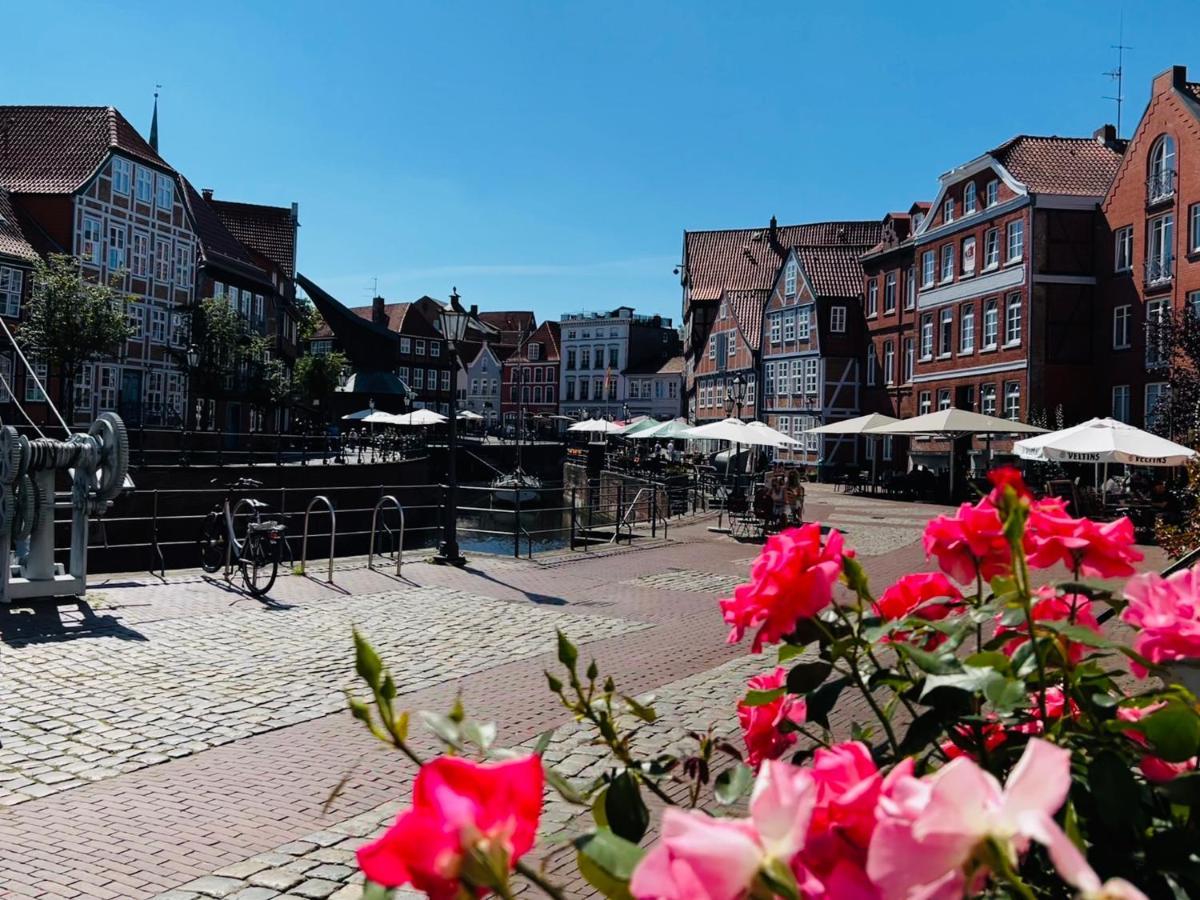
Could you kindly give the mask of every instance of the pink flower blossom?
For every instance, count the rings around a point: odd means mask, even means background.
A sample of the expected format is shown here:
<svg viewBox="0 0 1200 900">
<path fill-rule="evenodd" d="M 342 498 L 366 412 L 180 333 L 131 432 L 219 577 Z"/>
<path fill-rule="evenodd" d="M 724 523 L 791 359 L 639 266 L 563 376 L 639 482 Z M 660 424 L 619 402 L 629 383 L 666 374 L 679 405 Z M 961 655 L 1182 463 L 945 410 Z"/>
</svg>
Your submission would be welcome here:
<svg viewBox="0 0 1200 900">
<path fill-rule="evenodd" d="M 875 613 L 889 622 L 913 616 L 932 621 L 940 620 L 963 609 L 961 592 L 942 573 L 915 573 L 902 576 L 898 581 L 887 589 L 874 604 Z M 925 644 L 925 649 L 930 650 L 936 648 L 946 639 L 946 635 L 936 632 L 931 634 Z M 910 633 L 901 631 L 889 635 L 887 640 L 907 640 Z"/>
<path fill-rule="evenodd" d="M 1061 878 L 1079 891 L 1081 900 L 1150 900 L 1145 894 L 1124 879 L 1114 878 L 1102 883 L 1081 852 L 1066 834 L 1056 826 L 1054 830 L 1046 835 L 1045 843 L 1052 862 Z"/>
<path fill-rule="evenodd" d="M 795 629 L 799 620 L 815 616 L 832 603 L 834 586 L 842 571 L 843 555 L 853 556 L 853 550 L 844 549 L 841 533 L 831 530 L 822 544 L 820 525 L 812 523 L 771 536 L 751 568 L 751 583 L 735 587 L 734 596 L 720 601 L 724 619 L 731 627 L 729 643 L 741 641 L 748 629 L 759 628 L 753 640 L 752 652 L 760 652 L 764 643 L 777 643 Z"/>
<path fill-rule="evenodd" d="M 1125 585 L 1125 596 L 1130 602 L 1122 613 L 1122 619 L 1136 629 L 1133 647 L 1140 654 L 1155 663 L 1161 664 L 1200 658 L 1200 569 L 1186 569 L 1164 578 L 1152 572 L 1134 577 Z M 1131 670 L 1139 677 L 1145 677 L 1148 671 L 1136 662 L 1131 662 Z"/>
<path fill-rule="evenodd" d="M 1093 612 L 1090 599 L 1081 594 L 1058 595 L 1053 586 L 1045 586 L 1036 590 L 1031 610 L 1034 621 L 1064 621 L 1073 620 L 1074 624 L 1100 634 L 1101 628 Z M 1002 651 L 1011 657 L 1020 646 L 1028 640 L 1028 628 L 1024 621 L 1014 626 L 999 625 L 1001 616 L 997 616 L 996 635 L 1013 634 L 1013 638 L 1003 645 Z M 1078 662 L 1089 651 L 1086 645 L 1069 640 L 1064 643 L 1071 662 Z"/>
<path fill-rule="evenodd" d="M 418 773 L 413 788 L 413 806 L 399 814 L 394 824 L 381 837 L 357 850 L 359 866 L 368 879 L 389 888 L 409 884 L 436 900 L 461 897 L 460 876 L 465 856 L 477 850 L 503 853 L 510 867 L 534 845 L 542 802 L 543 777 L 540 757 L 535 755 L 500 763 L 478 763 L 455 757 L 441 757 L 424 765 Z"/>
<path fill-rule="evenodd" d="M 993 485 L 993 489 L 986 497 L 987 502 L 998 508 L 1003 504 L 1006 488 L 1012 487 L 1019 502 L 1031 500 L 1032 495 L 1024 481 L 1022 473 L 1013 466 L 1002 466 L 991 470 L 987 474 L 989 482 Z"/>
<path fill-rule="evenodd" d="M 780 727 L 786 720 L 798 724 L 806 720 L 806 707 L 803 699 L 785 693 L 768 704 L 753 707 L 739 701 L 737 708 L 738 716 L 747 750 L 747 762 L 756 769 L 764 760 L 777 758 L 796 742 L 797 734 L 781 732 Z M 749 690 L 774 691 L 785 686 L 787 673 L 785 667 L 778 667 L 773 673 L 752 677 L 748 683 Z"/>
<path fill-rule="evenodd" d="M 760 869 L 773 858 L 787 864 L 803 846 L 815 797 L 812 776 L 806 770 L 778 761 L 767 761 L 760 770 L 751 799 L 749 819 L 720 819 L 696 811 L 688 812 L 672 807 L 664 812 L 660 839 L 636 867 L 630 883 L 630 893 L 639 900 L 733 900 L 744 896 Z"/>
<path fill-rule="evenodd" d="M 914 897 L 961 897 L 968 864 L 975 860 L 983 842 L 993 840 L 1016 862 L 1032 840 L 1050 846 L 1063 833 L 1051 815 L 1062 806 L 1070 785 L 1070 752 L 1033 737 L 1004 786 L 966 756 L 955 759 L 927 779 L 927 796 L 920 785 L 904 785 L 907 804 L 881 804 L 881 817 L 871 841 L 866 871 L 886 900 Z"/>
<path fill-rule="evenodd" d="M 996 576 L 1008 574 L 1011 569 L 1011 554 L 999 513 L 985 497 L 978 505 L 962 504 L 955 516 L 938 516 L 929 522 L 924 530 L 923 544 L 927 557 L 935 557 L 941 570 L 961 584 L 974 583 L 978 573 L 986 582 Z"/>
<path fill-rule="evenodd" d="M 1031 510 L 1025 537 L 1030 567 L 1047 568 L 1060 563 L 1073 572 L 1077 567 L 1082 576 L 1104 578 L 1127 577 L 1136 573 L 1133 563 L 1143 560 L 1143 555 L 1134 548 L 1134 529 L 1129 519 L 1124 517 L 1107 523 L 1098 523 L 1085 518 L 1071 518 L 1060 500 L 1036 502 Z"/>
</svg>

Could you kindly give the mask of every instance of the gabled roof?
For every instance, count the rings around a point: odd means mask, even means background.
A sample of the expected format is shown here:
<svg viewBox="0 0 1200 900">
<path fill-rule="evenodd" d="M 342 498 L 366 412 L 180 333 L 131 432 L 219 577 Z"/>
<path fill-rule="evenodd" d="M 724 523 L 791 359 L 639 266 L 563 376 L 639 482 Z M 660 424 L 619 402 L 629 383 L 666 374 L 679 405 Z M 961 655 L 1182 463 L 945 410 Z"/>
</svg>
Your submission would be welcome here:
<svg viewBox="0 0 1200 900">
<path fill-rule="evenodd" d="M 371 371 L 389 368 L 396 362 L 398 351 L 398 339 L 395 334 L 363 317 L 343 305 L 313 282 L 297 272 L 296 281 L 309 297 L 327 325 L 312 336 L 318 339 L 336 335 L 343 351 L 355 367 Z"/>
<path fill-rule="evenodd" d="M 847 245 L 867 248 L 878 242 L 881 236 L 881 222 L 876 221 L 834 221 L 776 227 L 774 233 L 768 228 L 685 232 L 686 287 L 688 300 L 717 300 L 725 290 L 764 290 L 772 287 L 779 267 L 789 248 L 796 245 Z"/>
<path fill-rule="evenodd" d="M 622 372 L 626 375 L 651 375 L 684 374 L 684 364 L 682 355 L 668 358 L 652 358 L 630 366 Z"/>
<path fill-rule="evenodd" d="M 763 311 L 770 291 L 766 289 L 760 290 L 725 290 L 723 301 L 729 314 L 734 320 L 747 343 L 756 351 L 760 348 L 762 332 L 761 324 Z"/>
<path fill-rule="evenodd" d="M 860 259 L 866 249 L 861 247 L 801 246 L 795 248 L 796 255 L 817 297 L 834 297 L 849 298 L 861 295 L 863 290 L 863 272 Z"/>
<path fill-rule="evenodd" d="M 560 358 L 560 323 L 549 320 L 542 323 L 507 359 L 511 362 L 557 362 Z M 531 360 L 528 355 L 528 348 L 531 343 L 541 343 L 543 350 L 538 360 Z"/>
<path fill-rule="evenodd" d="M 8 191 L 0 187 L 0 256 L 31 262 L 36 259 L 38 255 L 24 233 Z"/>
<path fill-rule="evenodd" d="M 74 193 L 95 173 L 112 149 L 167 171 L 172 170 L 115 108 L 96 106 L 0 106 L 0 185 L 15 193 Z"/>
<path fill-rule="evenodd" d="M 1033 193 L 1077 195 L 1082 196 L 1102 196 L 1106 193 L 1121 160 L 1121 154 L 1095 138 L 1076 138 L 1018 135 L 991 151 L 990 155 Z"/>
<path fill-rule="evenodd" d="M 533 311 L 521 311 L 487 311 L 478 313 L 478 319 L 484 323 L 502 331 L 528 331 L 534 328 L 537 323 Z"/>
<path fill-rule="evenodd" d="M 223 224 L 239 241 L 261 254 L 276 265 L 289 278 L 294 276 L 296 261 L 296 222 L 292 208 L 211 199 L 208 201 Z"/>
<path fill-rule="evenodd" d="M 218 265 L 232 266 L 235 271 L 269 284 L 269 276 L 254 260 L 244 245 L 227 230 L 212 208 L 195 189 L 187 179 L 180 177 L 184 187 L 183 197 L 200 244 L 201 254 L 205 261 Z"/>
</svg>

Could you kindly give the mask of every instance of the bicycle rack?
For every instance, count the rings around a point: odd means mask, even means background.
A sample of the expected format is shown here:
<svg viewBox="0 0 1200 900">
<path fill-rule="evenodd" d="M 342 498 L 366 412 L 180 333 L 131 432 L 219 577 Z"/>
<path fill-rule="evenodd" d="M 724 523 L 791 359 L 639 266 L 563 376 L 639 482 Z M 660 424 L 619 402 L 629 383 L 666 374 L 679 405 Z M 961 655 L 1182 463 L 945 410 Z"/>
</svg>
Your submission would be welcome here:
<svg viewBox="0 0 1200 900">
<path fill-rule="evenodd" d="M 307 551 L 307 543 L 309 531 L 309 518 L 314 506 L 319 502 L 324 503 L 331 517 L 330 549 L 329 553 L 327 582 L 331 584 L 334 582 L 333 575 L 336 533 L 336 513 L 332 503 L 325 495 L 317 495 L 310 502 L 305 510 L 301 558 L 299 570 L 301 575 L 306 575 Z"/>
<path fill-rule="evenodd" d="M 368 558 L 368 569 L 373 568 L 373 558 L 375 551 L 375 539 L 378 514 L 385 503 L 390 502 L 394 505 L 400 516 L 400 538 L 396 558 L 396 575 L 400 576 L 401 572 L 404 542 L 405 519 L 403 508 L 395 496 L 391 495 L 385 495 L 378 501 L 373 510 L 372 514 L 369 551 Z"/>
</svg>

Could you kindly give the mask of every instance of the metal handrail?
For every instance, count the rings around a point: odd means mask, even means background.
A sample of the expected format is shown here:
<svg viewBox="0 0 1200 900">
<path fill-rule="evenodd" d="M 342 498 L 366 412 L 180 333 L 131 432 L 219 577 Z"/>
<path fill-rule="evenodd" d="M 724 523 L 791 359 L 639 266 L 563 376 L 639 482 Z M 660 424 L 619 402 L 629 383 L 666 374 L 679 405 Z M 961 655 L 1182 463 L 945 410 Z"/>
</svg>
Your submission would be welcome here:
<svg viewBox="0 0 1200 900">
<path fill-rule="evenodd" d="M 310 502 L 305 509 L 301 558 L 299 568 L 301 576 L 306 574 L 307 551 L 307 545 L 309 530 L 309 517 L 314 506 L 319 502 L 324 503 L 331 517 L 330 540 L 330 550 L 328 564 L 327 582 L 333 584 L 333 577 L 336 534 L 336 513 L 332 503 L 325 495 L 317 495 Z"/>
<path fill-rule="evenodd" d="M 394 505 L 400 516 L 400 538 L 399 545 L 396 555 L 396 575 L 400 577 L 401 571 L 404 545 L 405 523 L 405 517 L 403 508 L 395 496 L 391 495 L 384 495 L 373 508 L 370 535 L 367 569 L 373 568 L 373 558 L 375 551 L 375 537 L 378 514 L 384 504 L 390 501 Z"/>
</svg>

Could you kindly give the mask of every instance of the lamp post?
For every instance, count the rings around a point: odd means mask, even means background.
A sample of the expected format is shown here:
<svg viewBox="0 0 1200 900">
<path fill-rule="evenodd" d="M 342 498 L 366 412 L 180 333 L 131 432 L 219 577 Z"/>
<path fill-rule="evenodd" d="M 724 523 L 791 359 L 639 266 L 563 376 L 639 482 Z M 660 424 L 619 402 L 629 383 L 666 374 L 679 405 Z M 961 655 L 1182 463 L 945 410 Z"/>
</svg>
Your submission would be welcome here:
<svg viewBox="0 0 1200 900">
<path fill-rule="evenodd" d="M 443 541 L 438 553 L 433 559 L 434 563 L 462 567 L 467 561 L 460 553 L 457 538 L 457 482 L 456 465 L 457 443 L 457 415 L 455 393 L 452 389 L 449 401 L 447 490 L 444 507 Z M 452 288 L 449 305 L 443 308 L 439 314 L 442 335 L 446 339 L 451 371 L 458 371 L 458 345 L 465 335 L 470 315 L 462 306 L 456 288 Z"/>
<path fill-rule="evenodd" d="M 630 418 L 630 409 L 627 402 L 622 403 L 622 419 L 627 425 Z"/>
<path fill-rule="evenodd" d="M 740 373 L 734 377 L 732 384 L 727 389 L 724 401 L 724 406 L 727 416 L 731 416 L 736 408 L 736 416 L 740 421 L 742 412 L 746 399 L 746 383 Z M 736 443 L 734 456 L 740 455 L 740 443 Z M 735 476 L 734 492 L 738 494 L 740 487 Z M 729 465 L 727 461 L 727 474 L 728 476 Z"/>
</svg>

